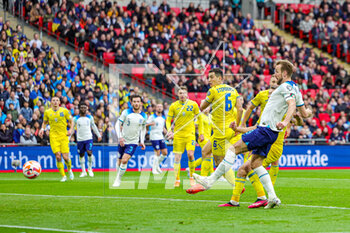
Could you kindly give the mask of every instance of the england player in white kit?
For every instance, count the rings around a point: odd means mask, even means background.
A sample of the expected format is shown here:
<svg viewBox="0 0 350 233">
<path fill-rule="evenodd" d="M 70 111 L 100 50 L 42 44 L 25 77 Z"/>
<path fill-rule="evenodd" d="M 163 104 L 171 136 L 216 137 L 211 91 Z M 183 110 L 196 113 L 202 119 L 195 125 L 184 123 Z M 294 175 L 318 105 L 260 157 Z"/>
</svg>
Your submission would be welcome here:
<svg viewBox="0 0 350 233">
<path fill-rule="evenodd" d="M 164 114 L 163 113 L 163 105 L 161 104 L 157 104 L 156 107 L 156 113 L 150 116 L 149 117 L 147 121 L 147 126 L 150 126 L 150 139 L 153 147 L 156 154 L 156 156 L 153 161 L 152 172 L 154 174 L 160 174 L 163 172 L 160 168 L 160 166 L 161 162 L 165 159 L 168 153 L 164 138 L 164 132 L 166 135 L 166 130 L 165 126 L 166 122 L 166 118 Z"/>
<path fill-rule="evenodd" d="M 91 130 L 92 129 L 98 138 L 98 142 L 102 140 L 101 136 L 96 125 L 95 125 L 93 117 L 91 115 L 87 115 L 88 106 L 84 103 L 81 103 L 79 109 L 79 115 L 73 118 L 73 125 L 72 127 L 76 126 L 77 145 L 77 149 L 79 154 L 79 159 L 82 170 L 80 177 L 86 177 L 87 175 L 85 167 L 85 151 L 88 156 L 88 172 L 90 177 L 94 176 L 92 169 L 92 164 L 93 158 L 92 154 L 93 140 L 93 136 Z"/>
<path fill-rule="evenodd" d="M 199 184 L 198 191 L 203 191 L 207 190 L 224 174 L 231 168 L 235 160 L 237 154 L 244 153 L 248 151 L 252 151 L 251 168 L 255 171 L 268 194 L 268 205 L 264 208 L 272 208 L 281 204 L 280 200 L 277 197 L 274 190 L 269 174 L 262 165 L 263 160 L 267 155 L 271 146 L 276 140 L 279 132 L 288 125 L 297 107 L 303 118 L 308 118 L 312 116 L 312 110 L 306 109 L 298 86 L 291 80 L 294 68 L 293 64 L 286 60 L 281 60 L 276 63 L 275 72 L 275 76 L 277 77 L 279 86 L 271 95 L 262 114 L 259 125 L 256 129 L 242 135 L 242 139 L 237 142 L 229 148 L 222 163 L 218 167 L 212 175 L 208 177 L 202 177 L 198 175 L 193 176 Z M 240 206 L 231 200 L 229 203 L 219 206 Z M 236 177 L 236 182 L 242 182 L 241 180 L 237 181 L 237 179 L 245 179 L 246 177 Z M 235 121 L 231 125 L 234 130 L 236 130 Z M 284 120 L 282 121 L 284 115 L 286 115 Z"/>
<path fill-rule="evenodd" d="M 146 114 L 142 110 L 142 100 L 140 95 L 134 95 L 130 97 L 132 108 L 124 110 L 119 118 L 119 123 L 117 127 L 117 133 L 119 141 L 118 151 L 119 153 L 119 158 L 117 164 L 117 175 L 113 187 L 119 187 L 121 183 L 122 176 L 123 176 L 127 168 L 128 161 L 134 154 L 138 145 L 140 145 L 142 150 L 144 150 L 145 146 L 144 142 L 146 130 L 146 122 L 147 118 Z"/>
</svg>

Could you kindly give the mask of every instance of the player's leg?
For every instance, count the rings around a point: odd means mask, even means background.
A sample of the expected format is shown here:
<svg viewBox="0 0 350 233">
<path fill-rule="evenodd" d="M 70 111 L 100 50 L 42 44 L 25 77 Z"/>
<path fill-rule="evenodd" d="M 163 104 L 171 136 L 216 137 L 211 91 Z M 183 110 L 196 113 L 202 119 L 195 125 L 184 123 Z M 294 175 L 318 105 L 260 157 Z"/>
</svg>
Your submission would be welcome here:
<svg viewBox="0 0 350 233">
<path fill-rule="evenodd" d="M 124 153 L 119 160 L 119 167 L 116 179 L 113 185 L 113 187 L 118 187 L 122 184 L 121 183 L 122 178 L 126 171 L 128 162 L 132 155 L 125 153 Z"/>
<path fill-rule="evenodd" d="M 179 187 L 180 185 L 180 178 L 181 162 L 181 158 L 183 153 L 184 153 L 186 146 L 186 141 L 188 141 L 184 138 L 174 138 L 173 144 L 174 162 L 174 168 L 175 182 L 174 187 Z"/>
<path fill-rule="evenodd" d="M 79 160 L 81 167 L 82 171 L 79 177 L 86 177 L 87 175 L 85 165 L 85 153 L 80 153 L 79 156 Z"/>
<path fill-rule="evenodd" d="M 92 150 L 87 150 L 88 160 L 88 173 L 90 177 L 94 177 L 94 174 L 92 168 L 93 159 L 93 155 Z"/>
<path fill-rule="evenodd" d="M 203 160 L 201 166 L 201 176 L 207 176 L 214 171 L 213 166 L 212 146 L 212 145 L 209 139 L 206 144 L 202 147 L 202 158 Z"/>
<path fill-rule="evenodd" d="M 159 149 L 154 149 L 155 155 L 153 160 L 152 171 L 153 174 L 159 174 L 158 169 L 159 171 L 158 167 L 159 169 L 159 164 L 158 160 L 159 162 L 160 150 L 158 146 L 157 148 Z M 154 148 L 156 148 L 155 146 Z M 153 142 L 152 143 L 153 145 Z"/>
<path fill-rule="evenodd" d="M 193 178 L 193 174 L 195 170 L 195 161 L 194 154 L 196 143 L 195 138 L 193 137 L 189 139 L 186 144 L 186 148 L 188 159 L 189 174 L 190 182 L 191 186 L 195 184 L 195 182 Z"/>
<path fill-rule="evenodd" d="M 70 180 L 74 180 L 74 174 L 71 167 L 72 167 L 72 163 L 69 155 L 69 151 L 68 153 L 62 153 L 62 156 L 65 161 L 66 167 L 67 165 L 67 170 L 69 174 Z"/>
<path fill-rule="evenodd" d="M 116 180 L 115 181 L 113 185 L 113 187 L 119 187 L 121 183 L 121 180 L 126 171 L 128 162 L 130 159 L 134 154 L 136 150 L 137 146 L 136 144 L 128 144 L 123 147 L 118 147 L 120 148 L 119 151 L 120 155 L 118 163 L 119 163 L 119 167 Z"/>
<path fill-rule="evenodd" d="M 161 174 L 162 172 L 161 168 L 160 167 L 161 164 L 167 156 L 168 155 L 168 151 L 165 143 L 164 141 L 164 147 L 161 146 L 161 154 L 158 158 L 158 173 Z"/>
<path fill-rule="evenodd" d="M 269 172 L 273 186 L 275 184 L 279 170 L 279 164 L 278 162 L 283 152 L 283 142 L 281 143 L 277 143 L 276 141 L 271 147 L 269 152 L 267 156 L 264 160 L 262 165 L 266 168 L 271 164 L 271 166 Z"/>
<path fill-rule="evenodd" d="M 62 162 L 60 147 L 60 141 L 55 139 L 51 137 L 50 138 L 50 145 L 53 153 L 55 154 L 57 167 L 62 177 L 61 182 L 65 182 L 66 181 L 66 177 L 64 169 L 64 166 Z"/>
<path fill-rule="evenodd" d="M 259 177 L 260 181 L 267 192 L 268 194 L 268 201 L 269 199 L 268 205 L 264 208 L 272 208 L 276 206 L 280 205 L 280 201 L 277 197 L 271 181 L 270 175 L 262 165 L 262 163 L 265 157 L 258 155 L 254 153 L 252 156 L 251 165 L 251 167 L 256 173 Z"/>
<path fill-rule="evenodd" d="M 71 168 L 72 167 L 72 163 L 69 154 L 69 141 L 68 137 L 64 137 L 66 138 L 62 139 L 61 146 L 61 150 L 62 156 L 65 161 L 70 178 L 72 181 L 74 178 L 74 174 Z"/>
<path fill-rule="evenodd" d="M 119 171 L 120 169 L 121 161 L 125 151 L 126 146 L 124 145 L 123 147 L 119 145 L 118 146 L 118 152 L 119 156 L 117 160 L 116 167 L 116 177 L 114 182 L 113 187 L 119 187 L 120 185 L 120 180 L 118 178 Z"/>
</svg>

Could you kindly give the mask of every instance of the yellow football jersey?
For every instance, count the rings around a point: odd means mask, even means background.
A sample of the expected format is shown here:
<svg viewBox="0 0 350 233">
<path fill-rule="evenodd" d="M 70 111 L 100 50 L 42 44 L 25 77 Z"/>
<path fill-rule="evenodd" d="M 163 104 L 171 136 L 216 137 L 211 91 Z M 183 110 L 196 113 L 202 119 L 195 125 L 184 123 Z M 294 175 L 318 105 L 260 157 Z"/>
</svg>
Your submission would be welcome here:
<svg viewBox="0 0 350 233">
<path fill-rule="evenodd" d="M 187 101 L 183 103 L 179 100 L 173 103 L 172 103 L 169 109 L 167 122 L 170 122 L 172 118 L 174 121 L 174 136 L 177 137 L 187 137 L 190 135 L 195 135 L 195 126 L 194 119 L 195 115 L 199 114 L 200 112 L 199 108 L 197 103 L 191 100 L 187 100 Z M 169 124 L 167 124 L 167 127 L 169 131 Z"/>
<path fill-rule="evenodd" d="M 67 121 L 71 119 L 71 116 L 69 112 L 66 108 L 60 107 L 59 108 L 56 112 L 51 108 L 45 111 L 44 114 L 44 121 L 48 122 L 50 126 L 50 137 L 56 137 L 67 136 Z"/>
<path fill-rule="evenodd" d="M 261 122 L 260 121 L 261 116 L 264 109 L 267 103 L 269 96 L 269 90 L 263 90 L 265 91 L 260 91 L 251 101 L 252 104 L 256 107 L 260 106 L 261 110 L 261 113 L 257 123 Z"/>
<path fill-rule="evenodd" d="M 222 84 L 213 87 L 207 92 L 206 101 L 211 104 L 211 109 L 212 107 L 211 114 L 212 118 L 213 135 L 218 136 L 225 136 L 226 132 L 225 132 L 227 128 L 229 128 L 230 123 L 236 120 L 236 116 L 234 112 L 236 101 L 239 95 L 236 89 L 226 84 Z"/>
</svg>

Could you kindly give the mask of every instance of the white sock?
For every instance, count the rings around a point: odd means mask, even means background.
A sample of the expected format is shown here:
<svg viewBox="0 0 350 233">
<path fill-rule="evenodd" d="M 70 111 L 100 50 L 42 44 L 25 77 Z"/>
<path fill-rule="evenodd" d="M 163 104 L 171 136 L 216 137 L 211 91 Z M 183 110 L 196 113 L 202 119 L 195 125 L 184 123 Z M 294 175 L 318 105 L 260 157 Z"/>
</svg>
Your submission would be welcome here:
<svg viewBox="0 0 350 233">
<path fill-rule="evenodd" d="M 232 151 L 229 148 L 227 151 L 224 159 L 219 165 L 213 174 L 212 174 L 208 177 L 209 181 L 209 185 L 213 185 L 218 179 L 229 171 L 233 165 L 236 157 L 236 154 Z"/>
<path fill-rule="evenodd" d="M 92 167 L 93 155 L 89 156 L 88 157 L 88 169 L 92 169 Z"/>
<path fill-rule="evenodd" d="M 85 157 L 80 157 L 79 155 L 79 160 L 82 170 L 82 172 L 86 172 L 85 163 Z"/>
<path fill-rule="evenodd" d="M 272 184 L 270 176 L 266 169 L 262 166 L 259 167 L 254 169 L 253 169 L 257 174 L 259 177 L 260 181 L 262 184 L 265 190 L 267 191 L 269 199 L 273 199 L 277 197 Z"/>
<path fill-rule="evenodd" d="M 119 169 L 117 176 L 117 178 L 121 180 L 122 176 L 125 174 L 127 166 L 127 164 L 125 164 L 121 163 Z"/>
<path fill-rule="evenodd" d="M 159 159 L 158 156 L 155 155 L 154 159 L 153 160 L 153 167 L 154 169 L 159 166 L 159 162 L 158 164 Z"/>
<path fill-rule="evenodd" d="M 165 155 L 160 155 L 158 158 L 158 164 L 160 165 L 162 162 L 167 156 Z"/>
<path fill-rule="evenodd" d="M 117 161 L 116 166 L 116 174 L 118 174 L 119 170 L 119 165 Z"/>
</svg>

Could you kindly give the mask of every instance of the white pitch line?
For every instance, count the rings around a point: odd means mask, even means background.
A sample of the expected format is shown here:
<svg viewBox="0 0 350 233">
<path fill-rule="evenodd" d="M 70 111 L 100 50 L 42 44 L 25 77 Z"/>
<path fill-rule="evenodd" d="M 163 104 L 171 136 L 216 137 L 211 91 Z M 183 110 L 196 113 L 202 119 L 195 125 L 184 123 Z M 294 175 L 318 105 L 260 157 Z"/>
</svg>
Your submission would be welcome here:
<svg viewBox="0 0 350 233">
<path fill-rule="evenodd" d="M 83 198 L 104 199 L 120 199 L 141 200 L 153 200 L 164 201 L 185 202 L 203 202 L 218 203 L 222 203 L 226 201 L 212 200 L 195 200 L 183 199 L 167 198 L 163 198 L 141 197 L 134 197 L 112 196 L 75 196 L 55 195 L 33 194 L 29 194 L 9 193 L 0 193 L 0 195 L 5 196 L 22 196 L 35 197 L 56 198 Z M 314 208 L 333 209 L 350 210 L 350 208 L 349 207 L 345 207 L 323 206 L 305 205 L 293 204 L 283 204 L 281 205 L 290 206 L 308 208 Z M 249 202 L 240 202 L 243 204 L 252 204 Z"/>
<path fill-rule="evenodd" d="M 72 230 L 68 230 L 52 228 L 46 228 L 36 227 L 26 226 L 8 225 L 0 225 L 0 228 L 7 228 L 24 229 L 37 230 L 50 231 L 63 232 L 80 233 L 98 233 L 100 232 L 83 231 Z"/>
</svg>

